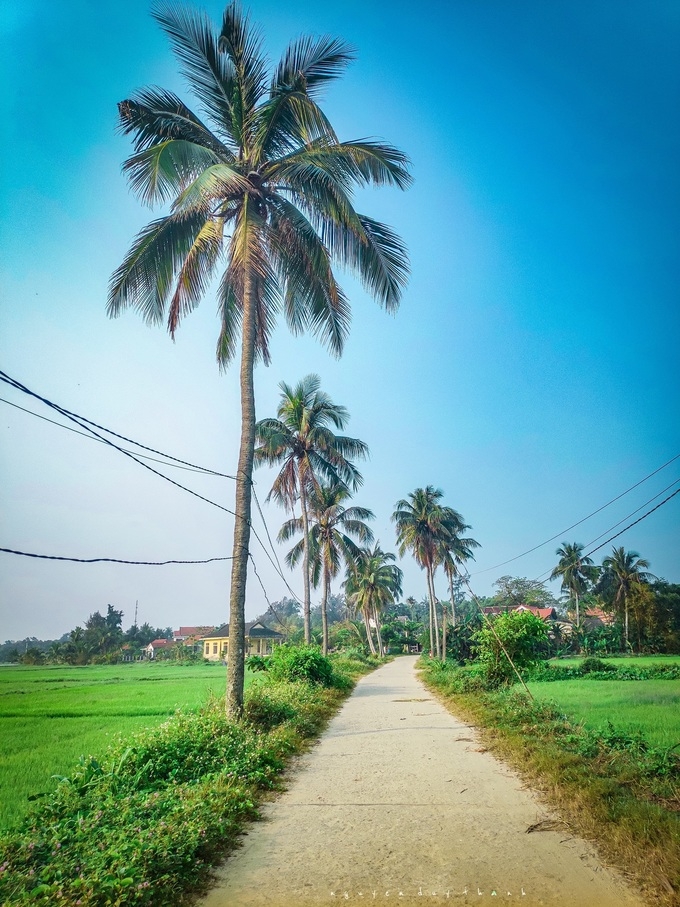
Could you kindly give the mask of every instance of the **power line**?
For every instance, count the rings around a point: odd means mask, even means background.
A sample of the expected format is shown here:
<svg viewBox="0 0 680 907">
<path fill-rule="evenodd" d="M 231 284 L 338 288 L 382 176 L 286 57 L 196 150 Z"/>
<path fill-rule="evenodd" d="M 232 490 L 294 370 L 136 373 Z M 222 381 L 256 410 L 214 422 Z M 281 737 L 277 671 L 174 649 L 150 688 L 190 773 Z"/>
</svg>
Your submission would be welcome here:
<svg viewBox="0 0 680 907">
<path fill-rule="evenodd" d="M 0 397 L 0 401 L 44 421 L 63 429 L 74 433 L 89 440 L 93 440 L 99 443 L 104 443 L 101 439 L 97 437 L 41 415 L 10 401 Z M 176 462 L 171 462 L 159 459 L 138 453 L 137 455 L 143 459 L 158 463 L 175 468 L 202 474 L 220 476 L 224 475 L 202 467 L 183 466 Z M 223 477 L 231 478 L 228 475 Z"/>
<path fill-rule="evenodd" d="M 33 391 L 0 369 L 0 380 L 26 394 L 31 396 L 75 422 L 88 431 L 87 426 L 80 423 L 86 423 L 117 438 L 149 452 L 202 472 L 229 479 L 235 480 L 236 476 L 226 474 L 194 464 L 148 446 L 118 433 L 61 406 Z M 93 436 L 106 443 L 112 443 L 100 438 L 92 431 Z"/>
<path fill-rule="evenodd" d="M 0 547 L 0 552 L 38 559 L 57 561 L 62 561 L 80 563 L 98 563 L 103 562 L 129 565 L 162 566 L 173 564 L 179 564 L 183 565 L 192 564 L 205 564 L 218 561 L 227 561 L 234 559 L 231 557 L 216 557 L 198 560 L 181 560 L 175 559 L 156 562 L 129 560 L 105 557 L 93 558 L 88 559 L 63 556 L 47 555 L 16 550 L 8 548 Z"/>
<path fill-rule="evenodd" d="M 680 482 L 680 479 L 677 479 L 647 501 L 599 535 L 582 547 L 587 548 L 592 545 L 613 529 L 638 512 L 672 487 Z M 596 548 L 581 556 L 581 559 L 588 557 L 593 553 L 606 545 L 610 541 L 616 538 L 633 526 L 640 522 L 677 494 L 680 493 L 680 488 L 653 508 L 641 517 L 628 525 Z M 534 582 L 540 583 L 544 577 L 550 574 L 564 572 L 570 568 L 566 567 L 561 570 L 549 570 L 540 575 Z M 558 578 L 555 576 L 550 578 Z"/>
<path fill-rule="evenodd" d="M 680 453 L 673 457 L 639 481 L 585 517 L 548 539 L 540 543 L 518 555 L 496 565 L 470 573 L 470 576 L 475 576 L 500 568 L 533 552 L 556 539 L 580 525 L 618 500 L 623 497 L 675 461 L 680 458 Z"/>
<path fill-rule="evenodd" d="M 236 477 L 200 467 L 160 451 L 154 449 L 112 431 L 70 411 L 31 390 L 20 382 L 0 370 L 0 380 L 9 385 L 41 401 L 73 422 L 88 433 L 85 437 L 91 437 L 115 449 L 143 467 L 171 484 L 233 516 L 238 517 L 246 521 L 267 558 L 294 598 L 299 602 L 298 598 L 290 586 L 283 572 L 257 498 L 256 502 L 271 546 L 277 562 L 272 558 L 262 540 L 252 524 L 252 520 L 248 520 L 244 517 L 172 479 L 140 460 L 138 455 L 126 450 L 107 438 L 101 436 L 89 426 L 94 426 L 112 435 L 142 448 L 158 454 L 192 469 L 222 477 L 234 479 Z M 251 479 L 251 487 L 255 492 Z"/>
</svg>

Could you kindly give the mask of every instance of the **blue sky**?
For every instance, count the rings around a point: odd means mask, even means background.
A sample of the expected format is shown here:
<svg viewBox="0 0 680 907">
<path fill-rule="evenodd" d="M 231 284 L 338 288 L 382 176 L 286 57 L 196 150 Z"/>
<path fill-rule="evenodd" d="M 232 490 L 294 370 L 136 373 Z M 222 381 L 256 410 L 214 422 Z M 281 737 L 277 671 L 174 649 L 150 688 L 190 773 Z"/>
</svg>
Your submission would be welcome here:
<svg viewBox="0 0 680 907">
<path fill-rule="evenodd" d="M 374 509 L 376 534 L 385 549 L 394 549 L 393 503 L 418 486 L 433 484 L 462 512 L 482 546 L 473 569 L 475 589 L 485 595 L 500 574 L 540 577 L 552 568 L 559 539 L 500 569 L 489 569 L 561 532 L 680 452 L 678 389 L 678 244 L 680 235 L 679 6 L 672 2 L 426 2 L 418 8 L 398 2 L 304 4 L 255 0 L 249 7 L 275 60 L 291 38 L 306 33 L 339 35 L 357 48 L 358 59 L 327 96 L 325 108 L 343 139 L 378 135 L 405 150 L 412 158 L 415 183 L 408 192 L 370 191 L 358 198 L 359 209 L 391 224 L 408 244 L 413 274 L 398 315 L 388 317 L 347 278 L 354 316 L 345 355 L 336 361 L 312 338 L 292 338 L 282 324 L 274 337 L 272 367 L 256 371 L 258 417 L 274 414 L 279 384 L 316 371 L 330 395 L 352 413 L 347 431 L 369 443 L 371 455 L 356 502 Z M 112 322 L 105 316 L 106 283 L 138 230 L 154 215 L 131 196 L 120 170 L 130 144 L 115 132 L 116 103 L 147 83 L 173 88 L 189 100 L 168 46 L 145 4 L 121 2 L 51 4 L 25 0 L 2 8 L 2 127 L 0 368 L 56 402 L 150 445 L 228 473 L 235 469 L 239 423 L 236 369 L 220 376 L 212 356 L 218 328 L 211 296 L 183 323 L 175 343 L 131 312 Z M 1 546 L 52 554 L 135 559 L 200 558 L 230 554 L 232 525 L 224 514 L 174 490 L 118 454 L 0 403 Z M 59 635 L 111 601 L 130 623 L 138 599 L 140 619 L 159 625 L 222 622 L 228 615 L 229 566 L 146 568 L 57 564 L 0 555 L 0 638 Z M 677 583 L 680 495 L 615 541 L 649 558 L 653 572 Z M 587 544 L 680 478 L 678 461 L 564 537 Z M 233 503 L 233 482 L 171 473 L 229 508 Z M 255 559 L 270 600 L 285 595 L 286 588 L 255 545 Z M 424 576 L 405 559 L 405 594 L 425 595 Z M 263 592 L 251 576 L 247 602 L 248 618 L 266 608 Z M 6 387 L 0 397 L 49 416 L 49 412 Z M 274 533 L 285 515 L 272 505 L 264 513 Z M 264 471 L 256 476 L 261 499 L 271 479 Z M 217 21 L 223 7 L 203 5 Z"/>
</svg>

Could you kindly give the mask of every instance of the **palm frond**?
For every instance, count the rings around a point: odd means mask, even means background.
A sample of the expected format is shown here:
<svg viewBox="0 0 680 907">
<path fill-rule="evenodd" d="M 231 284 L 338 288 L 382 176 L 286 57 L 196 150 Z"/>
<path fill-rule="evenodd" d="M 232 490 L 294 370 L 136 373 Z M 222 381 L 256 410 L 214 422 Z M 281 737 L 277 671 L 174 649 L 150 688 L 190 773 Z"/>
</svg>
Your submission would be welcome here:
<svg viewBox="0 0 680 907">
<path fill-rule="evenodd" d="M 308 328 L 325 343 L 333 354 L 340 356 L 349 330 L 350 312 L 349 303 L 334 277 L 328 253 L 311 225 L 295 207 L 281 197 L 277 201 L 277 227 L 270 232 L 270 246 L 278 274 L 284 289 L 284 312 L 290 328 L 295 334 Z"/>
<path fill-rule="evenodd" d="M 357 270 L 366 289 L 390 312 L 398 308 L 402 292 L 408 281 L 409 273 L 408 254 L 405 246 L 399 237 L 389 227 L 360 214 L 361 220 L 367 240 L 366 244 L 357 244 L 358 260 Z"/>
<path fill-rule="evenodd" d="M 218 50 L 218 42 L 212 23 L 205 13 L 196 10 L 158 5 L 152 10 L 152 14 L 169 37 L 176 55 L 180 62 L 182 72 L 204 108 L 211 116 L 233 149 L 238 147 L 239 135 L 234 133 L 233 126 L 234 120 L 233 101 L 237 86 L 235 67 L 231 58 Z"/>
<path fill-rule="evenodd" d="M 223 161 L 233 161 L 234 157 L 232 152 L 173 92 L 156 87 L 148 87 L 138 91 L 129 99 L 123 101 L 118 104 L 119 118 L 119 130 L 124 134 L 133 134 L 133 145 L 137 152 L 147 149 L 157 142 L 172 139 L 184 140 L 193 144 L 200 145 L 214 152 Z"/>
<path fill-rule="evenodd" d="M 226 55 L 233 67 L 235 86 L 231 103 L 231 126 L 239 147 L 245 150 L 247 157 L 253 145 L 253 135 L 256 125 L 257 105 L 265 93 L 266 79 L 266 62 L 262 53 L 262 42 L 259 33 L 251 28 L 248 17 L 243 15 L 239 4 L 234 0 L 225 9 L 218 45 L 219 50 Z"/>
<path fill-rule="evenodd" d="M 177 276 L 176 288 L 168 308 L 168 330 L 173 338 L 182 317 L 190 312 L 200 301 L 210 283 L 222 249 L 223 223 L 222 219 L 208 219 L 203 225 L 187 254 Z"/>
<path fill-rule="evenodd" d="M 222 163 L 217 163 L 206 167 L 178 194 L 172 206 L 173 212 L 184 212 L 194 210 L 209 212 L 216 202 L 222 202 L 237 199 L 249 186 L 248 181 L 238 171 L 228 164 Z"/>
<path fill-rule="evenodd" d="M 181 269 L 206 223 L 205 216 L 193 213 L 185 216 L 170 215 L 151 222 L 138 235 L 122 264 L 113 274 L 110 283 L 107 305 L 107 311 L 110 316 L 117 316 L 125 308 L 130 306 L 138 310 L 149 324 L 156 324 L 162 322 L 175 274 Z"/>
<path fill-rule="evenodd" d="M 132 190 L 142 202 L 150 206 L 167 201 L 180 193 L 205 169 L 218 161 L 218 155 L 211 149 L 181 139 L 167 139 L 151 146 L 130 157 L 123 166 Z"/>
</svg>

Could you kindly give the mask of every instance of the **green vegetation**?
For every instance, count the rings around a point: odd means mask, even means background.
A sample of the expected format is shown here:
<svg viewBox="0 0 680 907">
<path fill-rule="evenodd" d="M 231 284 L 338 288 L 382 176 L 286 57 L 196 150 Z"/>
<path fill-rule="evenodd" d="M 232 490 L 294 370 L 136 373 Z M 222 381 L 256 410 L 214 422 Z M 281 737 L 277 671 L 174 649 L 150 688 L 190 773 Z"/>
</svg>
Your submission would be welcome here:
<svg viewBox="0 0 680 907">
<path fill-rule="evenodd" d="M 640 682 L 590 679 L 596 676 L 588 672 L 579 679 L 530 684 L 535 700 L 512 688 L 491 691 L 484 689 L 478 671 L 427 660 L 424 671 L 426 684 L 441 694 L 457 714 L 479 726 L 485 745 L 514 765 L 529 780 L 543 789 L 573 830 L 596 841 L 611 862 L 636 877 L 656 904 L 676 904 L 675 893 L 680 887 L 680 820 L 678 790 L 680 783 L 680 725 L 677 715 L 680 681 L 646 680 Z M 603 672 L 598 677 L 616 676 L 614 672 Z"/>
<path fill-rule="evenodd" d="M 223 666 L 202 664 L 182 665 L 146 662 L 108 666 L 56 667 L 0 667 L 0 828 L 7 828 L 25 814 L 29 797 L 55 788 L 52 775 L 67 775 L 81 756 L 101 752 L 119 735 L 123 738 L 133 732 L 160 723 L 180 708 L 195 712 L 209 697 L 223 695 L 226 680 Z"/>
<path fill-rule="evenodd" d="M 641 735 L 654 747 L 665 748 L 680 745 L 680 682 L 676 680 L 647 680 L 637 683 L 614 680 L 605 683 L 585 678 L 581 680 L 567 680 L 549 684 L 529 683 L 528 688 L 538 701 L 552 702 L 575 723 L 580 723 L 593 730 L 606 729 L 609 725 L 628 734 Z"/>
<path fill-rule="evenodd" d="M 333 686 L 295 682 L 276 682 L 265 671 L 248 689 L 243 722 L 235 723 L 226 718 L 222 701 L 215 700 L 195 712 L 179 712 L 157 727 L 127 736 L 98 758 L 88 756 L 34 807 L 20 826 L 0 840 L 0 902 L 4 905 L 147 905 L 162 907 L 181 904 L 206 882 L 206 869 L 232 847 L 243 822 L 255 816 L 261 793 L 273 788 L 287 758 L 302 749 L 319 731 L 352 685 L 352 679 L 368 670 L 365 659 L 346 656 L 334 664 L 325 659 L 324 675 L 333 677 Z"/>
</svg>

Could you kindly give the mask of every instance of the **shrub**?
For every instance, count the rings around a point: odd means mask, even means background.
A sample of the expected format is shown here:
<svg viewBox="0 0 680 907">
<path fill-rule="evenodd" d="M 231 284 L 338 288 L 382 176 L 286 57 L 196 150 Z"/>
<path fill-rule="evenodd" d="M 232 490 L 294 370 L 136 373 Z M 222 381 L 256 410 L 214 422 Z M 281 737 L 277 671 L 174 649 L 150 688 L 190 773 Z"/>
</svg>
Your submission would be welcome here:
<svg viewBox="0 0 680 907">
<path fill-rule="evenodd" d="M 334 677 L 333 666 L 330 660 L 322 654 L 318 647 L 304 645 L 300 646 L 281 646 L 276 648 L 269 661 L 268 673 L 274 681 L 302 681 L 327 687 L 334 686 Z"/>
<path fill-rule="evenodd" d="M 487 624 L 474 635 L 475 645 L 484 678 L 490 687 L 497 687 L 512 684 L 516 678 L 515 670 L 509 662 L 505 652 L 509 655 L 518 670 L 530 669 L 540 661 L 542 649 L 548 636 L 548 631 L 544 622 L 528 611 L 517 611 L 498 615 L 493 620 L 493 631 Z"/>
<path fill-rule="evenodd" d="M 254 672 L 266 672 L 268 669 L 268 660 L 266 657 L 259 655 L 249 655 L 245 662 L 247 668 Z"/>
<path fill-rule="evenodd" d="M 585 657 L 579 668 L 579 672 L 583 675 L 591 673 L 616 672 L 617 670 L 615 665 L 602 661 L 599 657 Z"/>
</svg>

